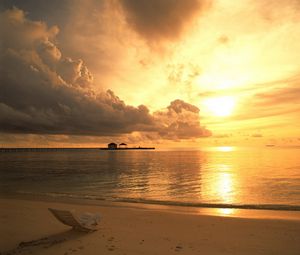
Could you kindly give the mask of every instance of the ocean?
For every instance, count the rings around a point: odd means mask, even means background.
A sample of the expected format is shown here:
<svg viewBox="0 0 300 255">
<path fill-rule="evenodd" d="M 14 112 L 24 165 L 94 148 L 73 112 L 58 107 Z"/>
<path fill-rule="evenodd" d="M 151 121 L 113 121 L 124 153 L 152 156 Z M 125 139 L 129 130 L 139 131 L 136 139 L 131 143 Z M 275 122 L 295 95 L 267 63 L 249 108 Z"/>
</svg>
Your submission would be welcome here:
<svg viewBox="0 0 300 255">
<path fill-rule="evenodd" d="M 300 147 L 274 147 L 256 148 L 234 147 L 212 147 L 196 150 L 112 151 L 104 151 L 97 149 L 87 149 L 52 151 L 36 151 L 0 152 L 0 173 L 1 183 L 0 190 L 1 196 L 12 195 L 40 195 L 53 198 L 57 197 L 130 202 L 207 207 L 268 209 L 281 210 L 295 210 L 300 211 Z"/>
</svg>

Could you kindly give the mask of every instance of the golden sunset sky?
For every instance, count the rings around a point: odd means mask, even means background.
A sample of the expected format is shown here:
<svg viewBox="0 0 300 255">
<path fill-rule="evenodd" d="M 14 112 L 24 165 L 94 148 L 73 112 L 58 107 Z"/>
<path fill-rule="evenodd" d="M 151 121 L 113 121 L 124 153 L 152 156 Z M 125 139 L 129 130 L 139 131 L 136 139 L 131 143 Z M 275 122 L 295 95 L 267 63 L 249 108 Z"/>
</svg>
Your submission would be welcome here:
<svg viewBox="0 0 300 255">
<path fill-rule="evenodd" d="M 0 5 L 1 60 L 0 75 L 0 143 L 2 147 L 22 146 L 99 146 L 111 141 L 126 142 L 132 145 L 154 145 L 158 147 L 196 147 L 204 145 L 300 145 L 300 3 L 296 0 L 273 1 L 269 0 L 243 0 L 239 1 L 221 0 L 114 0 L 110 1 L 84 0 L 41 1 L 3 0 Z"/>
</svg>

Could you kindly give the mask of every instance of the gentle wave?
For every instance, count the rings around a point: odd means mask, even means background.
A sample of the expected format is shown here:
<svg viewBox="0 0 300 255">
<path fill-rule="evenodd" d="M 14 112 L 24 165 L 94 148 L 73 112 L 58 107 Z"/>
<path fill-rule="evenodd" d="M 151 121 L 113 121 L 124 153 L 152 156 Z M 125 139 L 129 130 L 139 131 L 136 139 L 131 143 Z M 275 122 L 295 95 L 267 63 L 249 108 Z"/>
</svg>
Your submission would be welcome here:
<svg viewBox="0 0 300 255">
<path fill-rule="evenodd" d="M 187 202 L 173 201 L 155 200 L 135 198 L 113 197 L 103 197 L 92 195 L 75 194 L 61 193 L 45 193 L 21 192 L 21 191 L 17 194 L 24 195 L 35 195 L 48 197 L 55 198 L 68 198 L 73 199 L 101 201 L 116 202 L 132 203 L 143 204 L 162 205 L 175 206 L 192 207 L 197 208 L 212 208 L 235 209 L 244 209 L 265 210 L 288 211 L 300 211 L 300 206 L 296 205 L 271 204 L 235 204 L 213 203 L 199 203 Z"/>
</svg>

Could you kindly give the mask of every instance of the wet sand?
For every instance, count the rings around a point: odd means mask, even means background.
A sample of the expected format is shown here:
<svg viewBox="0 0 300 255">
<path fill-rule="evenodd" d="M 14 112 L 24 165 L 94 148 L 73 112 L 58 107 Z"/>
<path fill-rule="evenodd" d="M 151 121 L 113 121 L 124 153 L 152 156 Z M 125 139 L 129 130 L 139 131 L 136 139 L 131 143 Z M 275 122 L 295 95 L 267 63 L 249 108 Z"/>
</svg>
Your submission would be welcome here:
<svg viewBox="0 0 300 255">
<path fill-rule="evenodd" d="M 86 204 L 78 202 L 61 202 L 13 199 L 0 199 L 0 254 L 51 254 L 55 255 L 82 254 L 200 254 L 252 254 L 300 254 L 300 221 L 299 212 L 277 212 L 269 211 L 263 214 L 257 211 L 243 210 L 241 214 L 235 214 L 225 209 L 222 216 L 214 215 L 208 215 L 207 210 L 191 210 L 187 208 L 172 207 L 168 206 L 166 210 L 161 207 L 112 203 Z M 95 212 L 101 214 L 101 221 L 99 230 L 92 233 L 84 233 L 75 231 L 56 220 L 48 211 L 48 207 L 66 210 L 71 209 L 77 212 Z"/>
</svg>

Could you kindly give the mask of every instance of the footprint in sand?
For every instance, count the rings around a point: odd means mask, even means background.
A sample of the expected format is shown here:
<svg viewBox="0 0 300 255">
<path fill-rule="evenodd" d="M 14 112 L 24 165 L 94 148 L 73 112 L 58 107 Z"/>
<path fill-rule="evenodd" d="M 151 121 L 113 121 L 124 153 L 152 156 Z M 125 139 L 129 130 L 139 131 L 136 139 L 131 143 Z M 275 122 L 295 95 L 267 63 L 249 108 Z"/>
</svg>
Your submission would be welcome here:
<svg viewBox="0 0 300 255">
<path fill-rule="evenodd" d="M 180 251 L 184 248 L 182 246 L 178 245 L 175 247 L 175 251 Z"/>
<path fill-rule="evenodd" d="M 110 242 L 114 240 L 114 237 L 110 237 L 108 240 L 109 242 L 110 240 Z"/>
<path fill-rule="evenodd" d="M 71 248 L 70 247 L 69 252 L 73 253 L 79 251 L 77 250 L 81 248 L 78 247 L 78 249 Z M 67 252 L 66 252 L 67 254 L 69 253 Z"/>
<path fill-rule="evenodd" d="M 109 245 L 111 246 L 107 247 L 108 251 L 114 251 L 115 250 L 115 246 L 113 245 Z"/>
</svg>

